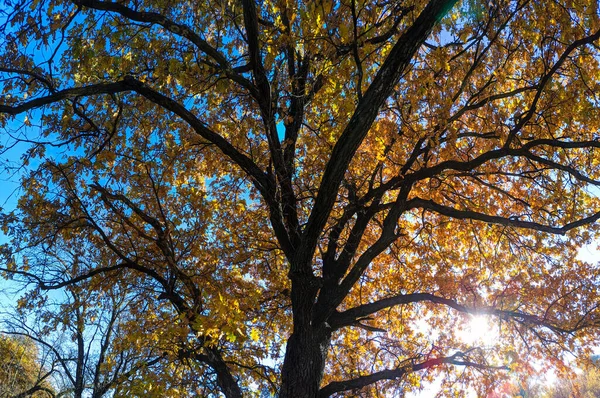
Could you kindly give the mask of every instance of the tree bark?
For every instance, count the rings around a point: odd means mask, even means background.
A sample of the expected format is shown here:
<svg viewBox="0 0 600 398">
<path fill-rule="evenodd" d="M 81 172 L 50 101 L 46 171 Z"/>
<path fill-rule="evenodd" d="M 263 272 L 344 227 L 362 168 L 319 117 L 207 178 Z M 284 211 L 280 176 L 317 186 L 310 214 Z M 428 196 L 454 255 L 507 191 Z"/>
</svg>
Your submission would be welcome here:
<svg viewBox="0 0 600 398">
<path fill-rule="evenodd" d="M 242 398 L 243 396 L 242 391 L 237 381 L 231 373 L 227 365 L 223 360 L 219 352 L 215 349 L 211 348 L 207 348 L 206 351 L 209 361 L 207 362 L 215 371 L 217 375 L 217 383 L 226 398 Z"/>
<path fill-rule="evenodd" d="M 322 379 L 329 346 L 331 337 L 330 329 L 322 325 L 316 329 L 311 327 L 306 330 L 300 331 L 295 331 L 290 337 L 287 344 L 285 358 L 282 373 L 282 383 L 279 398 L 309 398 L 317 397 Z"/>
<path fill-rule="evenodd" d="M 288 341 L 281 375 L 282 379 L 279 398 L 290 398 L 317 397 L 323 375 L 331 334 L 331 328 L 324 322 L 313 324 L 313 315 L 316 297 L 321 286 L 320 280 L 313 275 L 308 264 L 292 264 L 291 269 L 305 271 L 297 273 L 289 273 L 292 280 L 291 298 L 293 310 L 293 332 Z"/>
</svg>

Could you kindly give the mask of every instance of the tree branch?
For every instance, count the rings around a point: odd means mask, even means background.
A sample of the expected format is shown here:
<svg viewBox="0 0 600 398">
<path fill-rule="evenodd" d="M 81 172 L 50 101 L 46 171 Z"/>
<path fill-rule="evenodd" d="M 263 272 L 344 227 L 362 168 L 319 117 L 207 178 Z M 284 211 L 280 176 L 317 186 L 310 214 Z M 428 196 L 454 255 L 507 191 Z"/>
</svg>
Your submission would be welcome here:
<svg viewBox="0 0 600 398">
<path fill-rule="evenodd" d="M 583 38 L 574 41 L 566 48 L 552 67 L 540 80 L 536 87 L 537 87 L 537 91 L 532 101 L 528 111 L 518 118 L 518 120 L 514 128 L 510 132 L 504 145 L 505 148 L 510 147 L 517 133 L 534 115 L 539 101 L 546 86 L 551 80 L 555 73 L 559 70 L 562 65 L 570 56 L 570 54 L 578 48 L 592 43 L 600 38 L 600 29 L 593 34 Z"/>
<path fill-rule="evenodd" d="M 337 393 L 345 391 L 360 389 L 382 380 L 393 380 L 401 378 L 410 373 L 445 364 L 471 367 L 486 370 L 508 370 L 507 366 L 493 366 L 479 363 L 469 360 L 467 353 L 457 352 L 451 356 L 435 358 L 429 359 L 420 363 L 409 363 L 403 366 L 393 369 L 388 369 L 364 376 L 348 380 L 333 382 L 320 389 L 318 398 L 325 398 Z"/>
<path fill-rule="evenodd" d="M 600 211 L 595 213 L 590 216 L 568 223 L 561 227 L 557 227 L 529 221 L 524 221 L 514 218 L 495 216 L 469 210 L 461 210 L 439 204 L 431 200 L 422 199 L 417 197 L 410 200 L 406 203 L 409 209 L 420 208 L 438 213 L 456 219 L 468 219 L 482 221 L 488 223 L 497 224 L 512 227 L 529 229 L 553 234 L 564 235 L 570 230 L 586 224 L 590 224 L 600 219 Z"/>
<path fill-rule="evenodd" d="M 292 184 L 292 172 L 291 163 L 286 163 L 281 143 L 278 136 L 274 110 L 271 86 L 262 62 L 261 51 L 259 41 L 259 34 L 258 19 L 255 0 L 243 0 L 242 3 L 248 50 L 254 78 L 260 95 L 257 99 L 260 107 L 270 152 L 277 179 L 281 204 L 281 209 L 280 213 L 287 228 L 286 240 L 294 249 L 300 238 L 299 223 L 297 215 L 296 200 Z"/>
<path fill-rule="evenodd" d="M 39 385 L 35 385 L 35 386 L 25 391 L 13 396 L 10 397 L 13 398 L 24 398 L 34 396 L 38 396 L 39 398 L 39 394 L 35 393 L 43 392 L 54 398 L 56 395 L 52 389 L 44 386 Z"/>
<path fill-rule="evenodd" d="M 83 96 L 88 96 L 132 91 L 136 92 L 160 107 L 177 115 L 187 122 L 198 135 L 215 145 L 250 177 L 254 184 L 269 207 L 273 228 L 284 251 L 290 256 L 293 251 L 286 229 L 282 221 L 281 210 L 278 205 L 275 195 L 274 183 L 269 176 L 258 167 L 248 156 L 241 152 L 228 141 L 208 127 L 183 105 L 157 91 L 131 76 L 125 76 L 121 81 L 110 83 L 102 83 L 81 87 L 62 90 L 49 95 L 31 100 L 15 106 L 0 105 L 0 113 L 15 115 L 67 99 Z"/>
<path fill-rule="evenodd" d="M 248 90 L 254 98 L 258 98 L 258 92 L 255 86 L 248 80 L 242 76 L 236 73 L 225 56 L 203 39 L 189 27 L 181 23 L 177 23 L 161 14 L 154 12 L 140 12 L 127 7 L 120 3 L 104 1 L 90 0 L 73 0 L 74 4 L 92 9 L 114 12 L 133 21 L 160 25 L 166 30 L 172 33 L 185 38 L 192 42 L 198 49 L 206 54 L 217 62 L 219 66 L 226 76 Z"/>
<path fill-rule="evenodd" d="M 325 225 L 336 198 L 339 187 L 349 164 L 358 148 L 368 132 L 378 113 L 380 108 L 389 96 L 400 77 L 409 66 L 414 55 L 428 36 L 431 30 L 436 24 L 456 2 L 456 0 L 431 0 L 410 28 L 399 38 L 368 88 L 333 149 L 322 178 L 318 194 L 303 235 L 303 249 L 297 252 L 295 264 L 308 264 L 312 256 L 321 232 Z"/>
<path fill-rule="evenodd" d="M 394 204 L 390 209 L 384 220 L 379 238 L 361 254 L 345 277 L 337 286 L 333 286 L 319 295 L 319 299 L 314 310 L 314 323 L 327 320 L 335 311 L 337 307 L 344 299 L 374 259 L 380 254 L 400 236 L 397 230 L 398 219 L 407 208 L 406 203 L 406 198 L 408 194 L 408 189 L 404 189 L 399 192 Z"/>
<path fill-rule="evenodd" d="M 127 268 L 132 268 L 126 263 L 120 263 L 113 266 L 96 268 L 84 274 L 79 275 L 76 277 L 57 283 L 45 281 L 41 278 L 33 273 L 7 268 L 0 268 L 0 271 L 10 274 L 20 275 L 33 280 L 43 290 L 55 290 L 63 288 L 91 278 L 96 275 L 109 272 L 120 269 Z"/>
<path fill-rule="evenodd" d="M 493 307 L 486 307 L 474 308 L 463 305 L 454 300 L 445 298 L 429 293 L 413 293 L 411 294 L 403 294 L 379 300 L 352 308 L 342 312 L 333 314 L 329 320 L 330 325 L 333 329 L 337 329 L 355 324 L 360 319 L 385 309 L 400 305 L 424 302 L 429 302 L 444 305 L 460 312 L 472 315 L 488 315 L 500 317 L 502 319 L 514 319 L 532 326 L 541 326 L 549 329 L 557 333 L 573 333 L 590 325 L 579 321 L 573 328 L 567 328 L 556 325 L 544 317 L 541 317 L 519 311 L 497 309 Z"/>
<path fill-rule="evenodd" d="M 285 252 L 289 257 L 293 252 L 293 247 L 284 224 L 283 225 L 281 210 L 277 202 L 275 184 L 268 175 L 264 172 L 246 155 L 237 150 L 230 142 L 209 128 L 184 106 L 172 99 L 160 93 L 143 83 L 130 76 L 126 76 L 125 81 L 130 88 L 157 105 L 176 114 L 189 124 L 201 137 L 216 145 L 221 151 L 243 169 L 252 180 L 254 184 L 269 207 L 272 225 L 279 242 Z"/>
<path fill-rule="evenodd" d="M 15 106 L 5 105 L 0 105 L 0 113 L 4 113 L 10 115 L 16 115 L 22 113 L 67 99 L 84 96 L 88 96 L 104 94 L 112 94 L 122 92 L 130 91 L 131 89 L 124 80 L 112 83 L 103 83 L 57 91 L 49 95 L 33 99 Z"/>
</svg>

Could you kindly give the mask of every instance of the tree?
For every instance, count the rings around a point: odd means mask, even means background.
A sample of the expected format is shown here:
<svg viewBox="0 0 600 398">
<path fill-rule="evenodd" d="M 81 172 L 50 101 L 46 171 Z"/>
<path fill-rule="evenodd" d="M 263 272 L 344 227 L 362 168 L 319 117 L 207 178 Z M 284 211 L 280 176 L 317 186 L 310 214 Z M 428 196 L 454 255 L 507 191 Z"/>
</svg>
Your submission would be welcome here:
<svg viewBox="0 0 600 398">
<path fill-rule="evenodd" d="M 17 338 L 2 334 L 0 337 L 0 397 L 4 398 L 23 397 L 34 397 L 39 398 L 50 397 L 54 397 L 54 391 L 48 379 L 51 372 L 44 368 L 39 360 L 37 348 L 31 341 L 23 338 Z"/>
<path fill-rule="evenodd" d="M 32 290 L 19 301 L 16 313 L 4 316 L 6 334 L 20 338 L 34 348 L 39 347 L 44 359 L 40 367 L 48 369 L 41 381 L 52 378 L 54 390 L 52 397 L 66 396 L 76 398 L 88 397 L 97 398 L 112 396 L 119 391 L 136 392 L 131 386 L 136 375 L 156 366 L 167 354 L 166 349 L 161 351 L 154 341 L 140 341 L 140 335 L 135 332 L 141 323 L 135 317 L 135 308 L 145 305 L 136 301 L 136 296 L 131 297 L 119 286 L 106 286 L 106 281 L 91 279 L 82 284 L 67 286 L 66 291 L 50 296 Z M 15 394 L 16 390 L 9 387 L 9 398 L 29 396 Z M 61 253 L 61 260 L 67 259 L 67 253 Z M 165 391 L 171 387 L 165 382 Z"/>
<path fill-rule="evenodd" d="M 535 397 L 546 398 L 591 398 L 599 396 L 600 392 L 600 373 L 598 368 L 597 359 L 592 356 L 592 358 L 587 358 L 581 364 L 577 372 L 570 375 L 564 375 L 550 380 L 540 375 L 519 380 L 508 380 L 499 388 L 488 396 L 488 398 L 501 398 L 514 397 L 531 398 Z"/>
<path fill-rule="evenodd" d="M 545 397 L 550 398 L 568 398 L 572 397 L 581 398 L 590 398 L 597 397 L 600 392 L 600 372 L 596 366 L 592 366 L 582 372 L 575 380 L 561 379 L 553 386 L 549 388 Z"/>
<path fill-rule="evenodd" d="M 158 321 L 153 311 L 160 306 L 165 339 L 177 354 L 170 363 L 187 369 L 181 385 L 201 386 L 203 395 L 238 397 L 257 391 L 287 397 L 402 395 L 441 372 L 447 393 L 474 384 L 482 394 L 510 371 L 527 373 L 529 360 L 560 368 L 566 352 L 585 354 L 598 340 L 598 266 L 577 260 L 577 249 L 596 237 L 600 207 L 596 187 L 600 184 L 598 4 L 593 0 L 462 2 L 451 0 L 409 1 L 237 1 L 191 2 L 83 0 L 64 1 L 20 0 L 4 2 L 0 71 L 3 77 L 0 116 L 9 147 L 18 143 L 31 145 L 17 166 L 24 170 L 18 209 L 4 215 L 3 226 L 13 240 L 5 249 L 5 272 L 37 284 L 39 292 L 77 285 L 95 277 L 132 289 L 150 305 L 146 313 L 133 309 L 141 324 Z M 499 336 L 493 343 L 466 342 L 457 330 L 475 315 L 488 317 Z M 52 253 L 83 241 L 93 261 L 74 263 L 67 273 Z"/>
</svg>

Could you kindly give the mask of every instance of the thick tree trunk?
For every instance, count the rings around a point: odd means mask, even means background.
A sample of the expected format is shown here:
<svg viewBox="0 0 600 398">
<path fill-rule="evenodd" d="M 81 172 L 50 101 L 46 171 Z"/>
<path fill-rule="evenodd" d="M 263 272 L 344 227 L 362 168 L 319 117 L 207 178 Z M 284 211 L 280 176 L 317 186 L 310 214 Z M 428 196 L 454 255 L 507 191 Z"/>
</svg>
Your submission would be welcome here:
<svg viewBox="0 0 600 398">
<path fill-rule="evenodd" d="M 288 340 L 282 373 L 282 383 L 279 398 L 312 398 L 317 397 L 320 385 L 323 375 L 324 368 L 331 336 L 328 329 L 323 326 L 317 329 L 311 327 L 304 331 L 294 332 Z"/>
<path fill-rule="evenodd" d="M 292 290 L 291 295 L 293 311 L 293 319 L 294 325 L 293 332 L 287 343 L 282 373 L 282 384 L 279 394 L 280 398 L 310 398 L 317 397 L 324 369 L 331 336 L 331 330 L 323 321 L 319 324 L 313 324 L 313 310 L 320 284 L 317 278 L 308 273 L 301 275 L 292 275 Z M 311 269 L 307 266 L 302 267 L 297 266 L 291 269 Z"/>
</svg>

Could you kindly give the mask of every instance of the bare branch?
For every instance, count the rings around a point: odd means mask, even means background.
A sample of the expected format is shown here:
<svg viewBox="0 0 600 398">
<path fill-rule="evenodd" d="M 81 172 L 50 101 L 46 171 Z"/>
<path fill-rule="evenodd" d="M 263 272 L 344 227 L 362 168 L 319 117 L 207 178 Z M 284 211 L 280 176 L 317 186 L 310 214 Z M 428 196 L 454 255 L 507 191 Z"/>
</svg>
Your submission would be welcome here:
<svg viewBox="0 0 600 398">
<path fill-rule="evenodd" d="M 46 281 L 33 273 L 9 268 L 0 268 L 0 271 L 9 274 L 19 275 L 34 281 L 42 290 L 57 290 L 67 286 L 73 285 L 85 280 L 89 279 L 97 275 L 125 268 L 131 268 L 130 264 L 124 263 L 120 263 L 113 266 L 96 268 L 90 271 L 85 273 L 61 282 L 54 282 Z"/>
<path fill-rule="evenodd" d="M 56 395 L 52 389 L 38 384 L 27 390 L 11 397 L 12 398 L 24 398 L 34 396 L 39 396 L 39 394 L 35 394 L 41 392 L 45 393 L 49 396 L 54 398 Z"/>
</svg>

